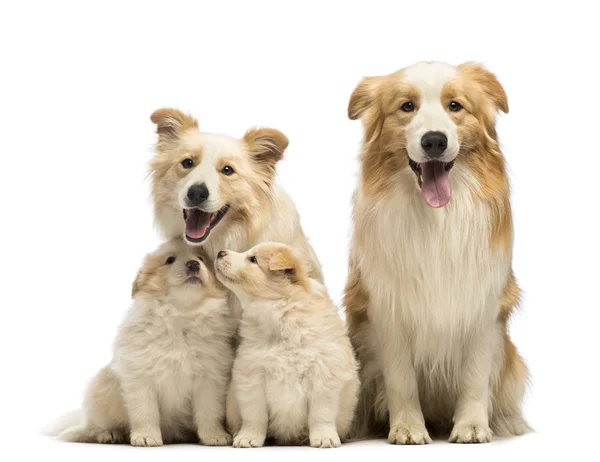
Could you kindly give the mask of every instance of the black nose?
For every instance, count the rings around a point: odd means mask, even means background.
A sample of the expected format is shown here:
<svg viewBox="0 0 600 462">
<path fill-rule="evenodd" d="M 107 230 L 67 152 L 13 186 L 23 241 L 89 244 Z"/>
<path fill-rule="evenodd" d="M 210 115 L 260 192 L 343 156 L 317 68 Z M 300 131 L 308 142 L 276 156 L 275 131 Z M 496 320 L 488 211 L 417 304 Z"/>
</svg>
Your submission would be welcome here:
<svg viewBox="0 0 600 462">
<path fill-rule="evenodd" d="M 218 259 L 222 258 L 227 255 L 226 251 L 222 250 L 218 252 L 217 257 Z"/>
<path fill-rule="evenodd" d="M 190 272 L 198 272 L 200 268 L 200 265 L 198 261 L 194 260 L 189 260 L 191 261 L 186 262 L 186 266 Z"/>
<path fill-rule="evenodd" d="M 422 136 L 421 143 L 423 149 L 429 156 L 433 158 L 440 157 L 447 147 L 448 140 L 446 135 L 441 132 L 437 131 L 429 131 Z"/>
<path fill-rule="evenodd" d="M 203 182 L 202 184 L 195 184 L 190 187 L 187 192 L 188 204 L 191 206 L 197 206 L 203 203 L 209 196 L 209 190 Z"/>
</svg>

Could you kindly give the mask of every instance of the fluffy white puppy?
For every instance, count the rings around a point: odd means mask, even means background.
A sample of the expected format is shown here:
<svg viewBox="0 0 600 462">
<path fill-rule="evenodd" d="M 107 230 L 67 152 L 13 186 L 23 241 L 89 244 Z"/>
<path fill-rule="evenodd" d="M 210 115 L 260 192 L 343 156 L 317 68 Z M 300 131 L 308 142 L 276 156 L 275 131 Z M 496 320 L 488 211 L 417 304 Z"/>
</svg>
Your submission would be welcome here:
<svg viewBox="0 0 600 462">
<path fill-rule="evenodd" d="M 264 242 L 244 253 L 229 251 L 219 251 L 215 264 L 217 278 L 237 295 L 242 305 L 242 315 L 240 327 L 240 342 L 233 368 L 232 379 L 227 405 L 227 420 L 234 437 L 234 447 L 261 447 L 269 437 L 277 444 L 305 444 L 308 440 L 313 447 L 338 447 L 348 435 L 353 419 L 359 385 L 356 360 L 344 326 L 323 285 L 308 276 L 303 259 L 299 258 L 288 245 Z"/>
<path fill-rule="evenodd" d="M 178 238 L 164 244 L 155 252 L 147 256 L 132 287 L 134 302 L 119 330 L 116 340 L 113 360 L 97 374 L 89 386 L 82 411 L 69 415 L 52 430 L 62 440 L 81 442 L 114 443 L 129 442 L 134 446 L 159 446 L 164 443 L 197 442 L 207 445 L 226 445 L 231 443 L 231 438 L 224 428 L 225 399 L 233 358 L 231 343 L 235 325 L 229 313 L 225 292 L 207 269 L 197 251 Z"/>
</svg>

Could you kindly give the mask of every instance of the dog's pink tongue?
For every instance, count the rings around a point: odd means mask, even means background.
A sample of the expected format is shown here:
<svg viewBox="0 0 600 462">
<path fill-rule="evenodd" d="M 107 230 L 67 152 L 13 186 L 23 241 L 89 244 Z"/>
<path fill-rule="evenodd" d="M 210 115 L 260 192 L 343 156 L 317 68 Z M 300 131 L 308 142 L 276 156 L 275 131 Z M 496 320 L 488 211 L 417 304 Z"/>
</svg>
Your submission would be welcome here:
<svg viewBox="0 0 600 462">
<path fill-rule="evenodd" d="M 422 185 L 421 189 L 422 197 L 430 207 L 437 208 L 444 207 L 449 201 L 452 193 L 448 173 L 445 169 L 444 163 L 435 161 L 430 161 L 425 163 L 421 164 L 422 176 Z"/>
<path fill-rule="evenodd" d="M 196 239 L 201 238 L 205 235 L 208 228 L 210 224 L 210 214 L 196 209 L 186 210 L 187 217 L 185 221 L 186 227 L 186 235 L 192 238 Z"/>
</svg>

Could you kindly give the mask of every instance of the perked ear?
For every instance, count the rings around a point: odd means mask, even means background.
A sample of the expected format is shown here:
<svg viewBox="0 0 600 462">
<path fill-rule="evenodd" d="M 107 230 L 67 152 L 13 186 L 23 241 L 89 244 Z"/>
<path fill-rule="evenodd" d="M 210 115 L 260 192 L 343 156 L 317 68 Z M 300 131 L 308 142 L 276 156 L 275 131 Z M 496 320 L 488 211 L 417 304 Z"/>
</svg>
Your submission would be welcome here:
<svg viewBox="0 0 600 462">
<path fill-rule="evenodd" d="M 288 138 L 281 132 L 275 129 L 267 128 L 261 128 L 259 129 L 251 129 L 246 132 L 243 139 L 247 145 L 251 155 L 255 161 L 268 167 L 274 170 L 275 164 L 283 158 L 283 154 L 289 143 Z"/>
<path fill-rule="evenodd" d="M 508 105 L 507 96 L 502 86 L 497 79 L 495 75 L 487 70 L 480 64 L 468 62 L 457 67 L 471 79 L 482 87 L 486 95 L 494 105 L 495 109 L 508 114 L 509 109 Z"/>
<path fill-rule="evenodd" d="M 171 141 L 180 137 L 185 130 L 192 128 L 198 128 L 198 123 L 193 117 L 173 108 L 162 108 L 153 112 L 151 116 L 151 121 L 157 125 L 157 132 L 160 141 Z"/>
<path fill-rule="evenodd" d="M 294 284 L 304 285 L 306 288 L 308 281 L 307 273 L 303 263 L 294 253 L 290 247 L 281 247 L 272 255 L 269 261 L 269 267 L 270 271 L 283 273 Z"/>
<path fill-rule="evenodd" d="M 351 120 L 355 120 L 361 117 L 364 113 L 375 101 L 377 86 L 381 77 L 366 77 L 360 82 L 351 95 L 348 108 L 348 116 Z"/>
</svg>

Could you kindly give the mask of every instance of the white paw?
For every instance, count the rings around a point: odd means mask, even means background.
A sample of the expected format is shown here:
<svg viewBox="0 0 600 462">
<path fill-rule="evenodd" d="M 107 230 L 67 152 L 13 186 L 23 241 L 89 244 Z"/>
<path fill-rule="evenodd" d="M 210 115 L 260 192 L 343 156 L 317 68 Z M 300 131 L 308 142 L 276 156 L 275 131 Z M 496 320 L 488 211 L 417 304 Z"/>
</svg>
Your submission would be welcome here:
<svg viewBox="0 0 600 462">
<path fill-rule="evenodd" d="M 261 447 L 264 445 L 265 437 L 253 432 L 244 431 L 243 428 L 236 436 L 233 441 L 233 447 L 238 448 L 244 448 Z"/>
<path fill-rule="evenodd" d="M 205 433 L 199 434 L 200 443 L 207 446 L 226 446 L 231 445 L 232 439 L 230 435 L 225 430 L 219 429 L 221 430 L 213 430 Z"/>
<path fill-rule="evenodd" d="M 161 436 L 156 434 L 150 435 L 139 433 L 131 433 L 130 443 L 132 446 L 143 447 L 155 447 L 163 445 L 162 438 Z"/>
<path fill-rule="evenodd" d="M 409 425 L 401 425 L 393 425 L 389 433 L 388 440 L 389 444 L 404 445 L 419 445 L 431 443 L 432 441 L 426 429 L 423 424 Z"/>
<path fill-rule="evenodd" d="M 96 437 L 97 442 L 103 444 L 116 444 L 121 443 L 125 440 L 124 436 L 120 431 L 116 430 L 107 430 L 97 434 Z"/>
<path fill-rule="evenodd" d="M 449 438 L 449 442 L 456 443 L 487 443 L 491 441 L 492 436 L 492 432 L 487 424 L 467 423 L 457 423 L 454 427 Z"/>
<path fill-rule="evenodd" d="M 339 437 L 336 431 L 329 432 L 324 432 L 310 435 L 310 446 L 317 448 L 335 448 L 341 446 L 341 442 Z"/>
</svg>

